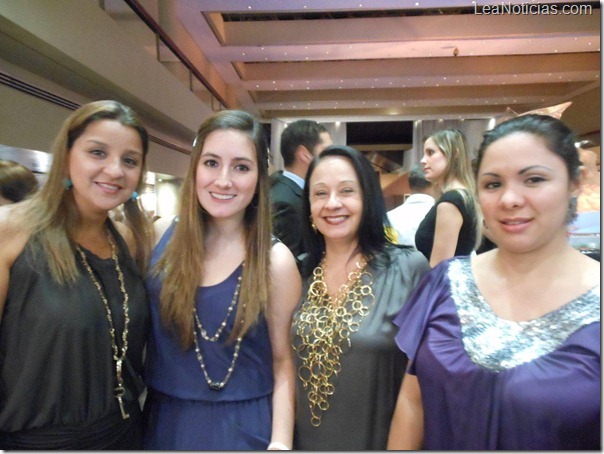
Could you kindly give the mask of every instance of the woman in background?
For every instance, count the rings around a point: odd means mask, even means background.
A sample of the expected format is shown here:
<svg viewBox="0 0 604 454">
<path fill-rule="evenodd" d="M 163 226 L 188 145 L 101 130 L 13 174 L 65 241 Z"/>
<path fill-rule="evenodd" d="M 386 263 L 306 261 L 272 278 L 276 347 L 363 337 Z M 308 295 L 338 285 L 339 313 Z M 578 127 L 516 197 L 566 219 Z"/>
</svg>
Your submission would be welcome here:
<svg viewBox="0 0 604 454">
<path fill-rule="evenodd" d="M 424 146 L 424 155 L 421 161 L 424 169 L 426 179 L 430 181 L 436 186 L 437 200 L 417 229 L 415 239 L 417 249 L 423 253 L 433 267 L 443 260 L 454 256 L 470 254 L 475 248 L 478 237 L 479 213 L 475 198 L 475 186 L 466 138 L 460 130 L 447 129 L 435 133 L 426 140 Z"/>
<path fill-rule="evenodd" d="M 151 303 L 152 325 L 145 376 L 149 391 L 145 408 L 146 421 L 145 448 L 164 450 L 234 450 L 291 449 L 294 411 L 294 372 L 289 331 L 292 313 L 300 293 L 300 278 L 293 255 L 282 243 L 272 244 L 269 200 L 268 149 L 261 124 L 246 112 L 226 110 L 213 115 L 202 124 L 197 134 L 189 170 L 183 185 L 178 217 L 174 220 L 162 218 L 154 224 L 159 241 L 153 253 L 152 270 L 147 282 Z"/>
<path fill-rule="evenodd" d="M 385 228 L 388 224 L 384 200 L 378 178 L 369 161 L 358 150 L 343 146 L 332 146 L 325 149 L 312 163 L 307 174 L 303 200 L 305 217 L 310 220 L 305 226 L 311 247 L 302 300 L 295 314 L 292 332 L 297 358 L 298 379 L 296 383 L 297 400 L 294 445 L 296 449 L 319 451 L 385 449 L 391 417 L 407 361 L 394 342 L 395 326 L 392 321 L 429 266 L 425 258 L 411 247 L 400 247 L 387 240 Z"/>
<path fill-rule="evenodd" d="M 389 438 L 388 449 L 483 450 L 600 450 L 601 379 L 600 344 L 600 264 L 571 247 L 566 238 L 567 226 L 574 217 L 583 174 L 572 132 L 560 121 L 549 116 L 526 115 L 505 122 L 485 134 L 478 156 L 477 173 L 478 197 L 486 225 L 499 248 L 471 257 L 461 257 L 445 261 L 432 270 L 397 317 L 400 328 L 396 341 L 412 362 L 403 384 Z"/>
<path fill-rule="evenodd" d="M 142 419 L 138 398 L 142 388 L 140 373 L 149 317 L 145 291 L 140 268 L 148 261 L 150 225 L 137 201 L 137 191 L 144 183 L 144 168 L 149 138 L 140 121 L 129 108 L 115 101 L 97 101 L 82 106 L 66 119 L 53 145 L 53 161 L 46 185 L 28 201 L 4 207 L 0 213 L 0 373 L 0 446 L 4 449 L 142 449 Z M 109 220 L 108 212 L 121 205 L 125 208 L 126 225 Z"/>
<path fill-rule="evenodd" d="M 0 160 L 0 206 L 19 202 L 24 199 L 32 195 L 38 190 L 39 184 L 33 172 L 26 167 L 13 161 L 7 160 Z"/>
</svg>

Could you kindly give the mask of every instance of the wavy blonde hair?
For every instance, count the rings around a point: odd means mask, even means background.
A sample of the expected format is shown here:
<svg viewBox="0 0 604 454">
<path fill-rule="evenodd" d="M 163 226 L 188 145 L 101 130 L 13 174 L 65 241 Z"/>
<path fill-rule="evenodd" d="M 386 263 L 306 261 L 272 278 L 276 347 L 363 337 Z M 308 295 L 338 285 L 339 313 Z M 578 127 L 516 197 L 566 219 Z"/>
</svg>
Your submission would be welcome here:
<svg viewBox="0 0 604 454">
<path fill-rule="evenodd" d="M 116 101 L 110 100 L 103 100 L 85 104 L 72 113 L 64 122 L 52 146 L 53 161 L 45 184 L 17 213 L 30 232 L 30 240 L 41 247 L 32 249 L 32 251 L 40 250 L 49 266 L 51 274 L 56 281 L 62 284 L 75 280 L 79 274 L 76 265 L 74 252 L 75 246 L 73 239 L 80 217 L 72 192 L 66 189 L 65 179 L 69 177 L 68 172 L 70 151 L 74 143 L 83 133 L 88 126 L 96 121 L 107 120 L 117 121 L 122 125 L 133 128 L 140 137 L 143 148 L 143 165 L 137 188 L 140 193 L 144 182 L 146 158 L 148 149 L 148 134 L 141 121 L 130 108 Z M 143 272 L 150 257 L 151 243 L 151 225 L 139 202 L 129 199 L 124 205 L 125 223 L 132 230 L 135 240 L 137 252 L 135 260 Z"/>
<path fill-rule="evenodd" d="M 468 144 L 465 136 L 463 132 L 457 129 L 444 129 L 436 132 L 429 137 L 443 153 L 446 157 L 447 165 L 444 172 L 445 177 L 442 189 L 443 193 L 451 189 L 449 186 L 454 179 L 458 181 L 468 190 L 464 191 L 459 191 L 463 198 L 468 208 L 473 210 L 475 214 L 474 221 L 474 229 L 477 237 L 475 248 L 479 246 L 482 240 L 481 230 L 482 220 L 482 214 L 476 196 L 476 184 Z"/>
<path fill-rule="evenodd" d="M 258 181 L 254 197 L 246 209 L 244 219 L 246 236 L 245 265 L 243 269 L 239 299 L 243 304 L 238 305 L 233 332 L 229 338 L 229 342 L 244 334 L 256 321 L 260 313 L 265 310 L 268 298 L 271 239 L 271 221 L 269 197 L 268 149 L 264 131 L 261 124 L 249 113 L 239 110 L 225 110 L 212 115 L 201 124 L 195 139 L 189 168 L 180 193 L 180 204 L 174 232 L 160 258 L 153 268 L 152 273 L 162 278 L 162 287 L 160 295 L 160 312 L 163 324 L 178 335 L 183 348 L 189 348 L 193 342 L 193 310 L 199 279 L 203 274 L 204 248 L 204 238 L 209 216 L 199 203 L 196 190 L 196 177 L 198 164 L 205 141 L 209 134 L 217 130 L 235 130 L 247 135 L 253 141 L 258 165 Z"/>
</svg>

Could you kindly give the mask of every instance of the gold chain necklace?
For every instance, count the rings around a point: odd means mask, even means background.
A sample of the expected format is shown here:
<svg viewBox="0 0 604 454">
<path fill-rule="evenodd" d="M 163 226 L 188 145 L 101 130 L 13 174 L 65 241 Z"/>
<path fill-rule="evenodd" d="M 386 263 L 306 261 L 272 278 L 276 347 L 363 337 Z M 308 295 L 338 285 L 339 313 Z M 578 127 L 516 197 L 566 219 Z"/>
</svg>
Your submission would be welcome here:
<svg viewBox="0 0 604 454">
<path fill-rule="evenodd" d="M 294 348 L 302 362 L 298 370 L 298 375 L 308 395 L 312 426 L 320 427 L 322 414 L 329 409 L 328 397 L 334 394 L 336 377 L 341 370 L 340 355 L 344 352 L 345 344 L 351 348 L 350 334 L 358 331 L 361 323 L 376 301 L 372 291 L 373 278 L 366 268 L 368 262 L 364 259 L 356 263 L 356 270 L 349 273 L 347 283 L 341 286 L 334 299 L 327 294 L 327 286 L 324 279 L 325 273 L 324 259 L 313 271 L 313 281 L 308 289 L 307 298 L 295 318 L 296 333 Z"/>
<path fill-rule="evenodd" d="M 115 331 L 112 314 L 108 300 L 104 293 L 100 284 L 94 274 L 82 249 L 78 245 L 76 248 L 88 273 L 100 296 L 105 308 L 107 318 L 110 328 L 110 332 L 113 355 L 112 358 L 116 362 L 115 369 L 117 385 L 114 389 L 115 393 L 115 397 L 118 402 L 123 420 L 129 418 L 129 414 L 125 412 L 123 397 L 125 390 L 122 374 L 123 361 L 126 357 L 126 353 L 128 348 L 128 343 L 127 339 L 129 319 L 128 304 L 128 295 L 125 288 L 124 278 L 117 256 L 116 246 L 112 239 L 108 231 L 107 236 L 111 249 L 111 257 L 115 264 L 116 270 L 120 284 L 120 289 L 123 296 L 124 324 L 124 329 L 122 335 L 122 344 L 121 355 L 119 352 L 116 340 Z"/>
<path fill-rule="evenodd" d="M 238 358 L 243 337 L 239 336 L 236 341 L 233 357 L 231 363 L 223 380 L 219 382 L 211 379 L 207 371 L 206 365 L 201 351 L 197 337 L 198 330 L 202 339 L 211 342 L 216 342 L 226 326 L 228 318 L 236 305 L 238 299 L 241 283 L 241 275 L 240 275 L 235 289 L 231 303 L 227 311 L 226 317 L 220 325 L 216 333 L 211 337 L 207 335 L 207 331 L 203 327 L 198 316 L 195 306 L 193 306 L 194 324 L 194 343 L 196 355 L 198 360 L 206 382 L 211 389 L 218 391 L 222 390 L 226 385 L 230 378 L 234 370 L 236 362 Z M 242 310 L 245 310 L 246 304 L 242 303 Z M 244 321 L 242 317 L 241 322 L 243 326 Z"/>
</svg>

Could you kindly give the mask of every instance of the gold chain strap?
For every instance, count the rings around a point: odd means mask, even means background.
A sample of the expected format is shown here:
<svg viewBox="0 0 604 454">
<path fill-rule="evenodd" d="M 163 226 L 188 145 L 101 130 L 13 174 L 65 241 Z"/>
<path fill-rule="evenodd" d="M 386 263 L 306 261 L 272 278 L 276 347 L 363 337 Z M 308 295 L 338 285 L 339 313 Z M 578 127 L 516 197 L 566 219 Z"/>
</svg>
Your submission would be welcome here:
<svg viewBox="0 0 604 454">
<path fill-rule="evenodd" d="M 349 273 L 347 283 L 342 285 L 333 299 L 327 294 L 327 286 L 324 279 L 325 272 L 324 260 L 313 272 L 313 281 L 308 289 L 307 297 L 295 319 L 296 333 L 294 348 L 302 362 L 298 370 L 298 374 L 308 395 L 311 417 L 311 424 L 316 427 L 320 426 L 323 413 L 329 409 L 328 397 L 334 394 L 337 374 L 341 371 L 340 356 L 351 345 L 350 334 L 358 331 L 361 323 L 376 301 L 372 291 L 373 278 L 366 268 L 367 263 L 364 259 L 356 265 L 357 269 Z"/>
<path fill-rule="evenodd" d="M 96 278 L 82 249 L 78 246 L 76 248 L 88 273 L 100 296 L 105 308 L 106 316 L 110 329 L 109 329 L 113 354 L 113 359 L 116 363 L 115 367 L 117 386 L 114 390 L 116 399 L 117 399 L 123 419 L 129 418 L 129 414 L 127 414 L 124 407 L 123 398 L 125 391 L 124 383 L 122 373 L 123 362 L 126 357 L 128 346 L 127 340 L 129 320 L 128 302 L 129 298 L 125 288 L 124 277 L 118 261 L 116 246 L 108 231 L 107 235 L 111 250 L 111 257 L 115 264 L 116 270 L 120 284 L 120 289 L 123 296 L 124 328 L 122 335 L 122 347 L 120 355 L 117 344 L 114 325 L 111 311 L 109 303 L 100 284 Z"/>
</svg>

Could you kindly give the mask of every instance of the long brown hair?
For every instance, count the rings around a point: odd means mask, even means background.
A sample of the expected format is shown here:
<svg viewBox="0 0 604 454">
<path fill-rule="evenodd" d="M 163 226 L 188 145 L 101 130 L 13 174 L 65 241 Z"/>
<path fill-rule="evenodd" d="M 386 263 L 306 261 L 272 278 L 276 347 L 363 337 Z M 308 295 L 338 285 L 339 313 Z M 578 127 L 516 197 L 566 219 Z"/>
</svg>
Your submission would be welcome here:
<svg viewBox="0 0 604 454">
<path fill-rule="evenodd" d="M 70 150 L 74 143 L 91 123 L 103 120 L 114 120 L 125 126 L 133 128 L 140 137 L 143 148 L 143 164 L 137 190 L 140 192 L 144 183 L 146 157 L 148 149 L 148 134 L 141 121 L 130 108 L 116 101 L 110 100 L 103 100 L 85 104 L 72 113 L 64 122 L 52 146 L 53 161 L 45 185 L 24 205 L 22 213 L 24 225 L 29 229 L 31 240 L 39 245 L 53 277 L 59 284 L 75 280 L 78 274 L 75 260 L 73 239 L 80 217 L 71 191 L 66 188 L 65 179 L 69 177 L 67 172 Z M 124 202 L 125 221 L 134 235 L 137 252 L 135 259 L 143 272 L 150 257 L 151 243 L 150 237 L 151 225 L 137 199 Z"/>
<path fill-rule="evenodd" d="M 235 130 L 246 134 L 254 143 L 258 165 L 258 180 L 255 196 L 246 209 L 244 218 L 246 238 L 245 265 L 243 269 L 239 302 L 245 301 L 245 305 L 238 304 L 234 327 L 229 340 L 243 336 L 266 307 L 268 299 L 270 253 L 271 243 L 271 223 L 269 198 L 268 149 L 264 131 L 261 124 L 249 113 L 238 110 L 225 110 L 212 115 L 203 122 L 196 135 L 188 173 L 181 189 L 178 219 L 173 234 L 160 258 L 151 271 L 162 278 L 162 289 L 160 295 L 160 314 L 166 327 L 175 331 L 179 337 L 183 348 L 189 348 L 193 342 L 193 314 L 194 300 L 200 277 L 203 273 L 204 250 L 204 238 L 208 215 L 202 208 L 198 200 L 195 186 L 197 169 L 204 143 L 209 134 L 217 130 Z"/>
</svg>

